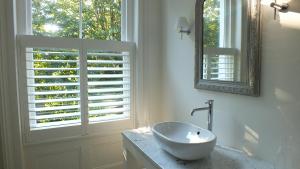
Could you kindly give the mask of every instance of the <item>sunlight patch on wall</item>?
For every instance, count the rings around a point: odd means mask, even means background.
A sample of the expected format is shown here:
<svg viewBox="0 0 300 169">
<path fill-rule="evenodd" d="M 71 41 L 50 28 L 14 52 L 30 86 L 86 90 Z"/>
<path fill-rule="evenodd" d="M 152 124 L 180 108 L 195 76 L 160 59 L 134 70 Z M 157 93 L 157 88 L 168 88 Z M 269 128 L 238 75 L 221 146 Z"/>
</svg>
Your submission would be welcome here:
<svg viewBox="0 0 300 169">
<path fill-rule="evenodd" d="M 285 27 L 295 29 L 299 29 L 300 31 L 300 13 L 293 12 L 289 12 L 287 13 L 279 13 L 280 17 L 280 23 L 282 27 Z"/>
<path fill-rule="evenodd" d="M 278 100 L 282 102 L 286 102 L 293 101 L 293 96 L 287 92 L 281 89 L 277 88 L 275 90 L 275 95 Z"/>
<path fill-rule="evenodd" d="M 263 5 L 270 6 L 271 3 L 275 1 L 272 0 L 261 0 L 261 4 Z"/>
<path fill-rule="evenodd" d="M 253 156 L 253 154 L 248 148 L 244 147 L 242 147 L 243 152 L 247 154 L 249 156 Z"/>
<path fill-rule="evenodd" d="M 245 141 L 243 146 L 242 147 L 242 151 L 248 155 L 249 156 L 253 156 L 254 153 L 253 150 L 256 150 L 257 146 L 259 142 L 259 138 L 260 138 L 258 133 L 250 127 L 247 125 L 245 125 L 244 128 L 244 141 Z"/>
<path fill-rule="evenodd" d="M 248 126 L 246 124 L 245 128 L 244 139 L 251 143 L 256 144 L 258 144 L 259 139 L 259 135 L 256 133 L 258 132 L 256 132 Z"/>
<path fill-rule="evenodd" d="M 149 127 L 141 127 L 139 128 L 134 130 L 135 133 L 142 134 L 151 134 L 151 128 Z"/>
</svg>

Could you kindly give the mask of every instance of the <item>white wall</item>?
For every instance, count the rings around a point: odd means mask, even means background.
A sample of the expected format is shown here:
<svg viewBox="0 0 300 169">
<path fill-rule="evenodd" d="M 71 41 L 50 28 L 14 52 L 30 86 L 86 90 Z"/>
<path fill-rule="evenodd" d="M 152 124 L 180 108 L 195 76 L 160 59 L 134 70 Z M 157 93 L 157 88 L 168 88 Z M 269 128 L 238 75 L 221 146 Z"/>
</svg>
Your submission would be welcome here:
<svg viewBox="0 0 300 169">
<path fill-rule="evenodd" d="M 0 123 L 1 127 L 0 127 L 2 136 L 1 140 L 4 145 L 3 145 L 2 149 L 5 156 L 5 169 L 8 168 L 21 168 L 23 162 L 22 158 L 23 154 L 21 146 L 20 133 L 20 129 L 18 125 L 19 121 L 18 112 L 18 107 L 16 103 L 18 102 L 18 97 L 16 79 L 16 65 L 15 67 L 16 60 L 15 39 L 14 10 L 14 0 L 8 1 L 0 0 L 0 42 L 1 40 L 0 47 L 0 78 L 1 76 L 0 85 Z"/>
<path fill-rule="evenodd" d="M 162 16 L 161 11 L 161 0 L 145 0 L 143 9 L 144 13 L 143 26 L 143 43 L 143 72 L 144 70 L 143 78 L 144 84 L 143 88 L 144 96 L 144 110 L 146 122 L 151 123 L 155 122 L 160 121 L 161 117 L 161 87 L 161 68 L 162 64 L 161 53 L 162 45 L 161 41 L 162 37 L 161 26 L 161 20 Z"/>
<path fill-rule="evenodd" d="M 134 33 L 138 35 L 135 40 L 137 43 L 137 56 L 139 62 L 136 66 L 138 71 L 136 73 L 140 79 L 136 79 L 140 84 L 141 88 L 135 88 L 135 90 L 139 92 L 136 102 L 137 122 L 137 127 L 144 126 L 154 122 L 158 121 L 159 114 L 161 106 L 160 107 L 161 98 L 160 100 L 161 72 L 161 22 L 161 0 L 136 0 L 140 5 L 140 13 L 137 15 L 135 15 L 136 20 L 139 20 L 139 24 L 135 28 Z"/>
<path fill-rule="evenodd" d="M 300 25 L 299 21 L 300 15 L 300 2 L 297 0 L 291 0 L 290 4 L 295 14 L 290 13 L 282 14 L 280 20 L 273 20 L 273 10 L 268 7 L 263 7 L 262 48 L 262 71 L 261 94 L 259 98 L 200 90 L 193 89 L 194 73 L 194 49 L 193 34 L 190 38 L 185 36 L 181 41 L 180 36 L 175 30 L 175 25 L 176 19 L 180 16 L 185 16 L 192 21 L 194 20 L 194 0 L 163 0 L 162 4 L 163 18 L 163 46 L 162 85 L 163 96 L 162 110 L 165 116 L 165 120 L 173 120 L 186 121 L 206 127 L 206 122 L 207 116 L 206 112 L 198 113 L 193 117 L 189 115 L 192 108 L 202 106 L 207 99 L 215 99 L 214 131 L 218 137 L 218 143 L 238 148 L 243 150 L 249 154 L 274 163 L 277 169 L 299 169 L 300 163 L 300 90 L 300 81 L 299 77 L 300 71 Z"/>
</svg>

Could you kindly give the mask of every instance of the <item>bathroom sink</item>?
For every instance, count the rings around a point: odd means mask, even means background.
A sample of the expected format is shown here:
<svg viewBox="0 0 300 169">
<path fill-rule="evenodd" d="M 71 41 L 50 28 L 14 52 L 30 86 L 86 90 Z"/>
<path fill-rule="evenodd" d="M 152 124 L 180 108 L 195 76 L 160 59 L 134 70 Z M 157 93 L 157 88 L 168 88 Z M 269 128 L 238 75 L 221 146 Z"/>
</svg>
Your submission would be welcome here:
<svg viewBox="0 0 300 169">
<path fill-rule="evenodd" d="M 155 139 L 163 150 L 167 151 L 170 154 L 180 159 L 185 160 L 195 160 L 200 159 L 207 156 L 211 153 L 214 148 L 216 144 L 216 136 L 211 132 L 205 129 L 196 126 L 191 124 L 179 122 L 164 122 L 156 124 L 152 127 L 153 134 Z"/>
</svg>

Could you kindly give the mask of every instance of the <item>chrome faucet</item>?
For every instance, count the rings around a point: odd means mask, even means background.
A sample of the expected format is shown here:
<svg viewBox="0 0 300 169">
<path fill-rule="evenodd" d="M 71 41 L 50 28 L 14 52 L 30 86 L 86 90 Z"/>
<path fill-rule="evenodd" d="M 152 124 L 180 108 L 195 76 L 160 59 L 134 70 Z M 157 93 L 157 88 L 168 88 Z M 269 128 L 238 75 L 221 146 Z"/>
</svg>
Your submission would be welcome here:
<svg viewBox="0 0 300 169">
<path fill-rule="evenodd" d="M 191 115 L 192 117 L 196 111 L 199 111 L 208 110 L 208 130 L 212 131 L 213 123 L 213 104 L 214 100 L 209 100 L 206 102 L 204 103 L 209 105 L 207 106 L 209 107 L 196 108 L 192 110 Z"/>
</svg>

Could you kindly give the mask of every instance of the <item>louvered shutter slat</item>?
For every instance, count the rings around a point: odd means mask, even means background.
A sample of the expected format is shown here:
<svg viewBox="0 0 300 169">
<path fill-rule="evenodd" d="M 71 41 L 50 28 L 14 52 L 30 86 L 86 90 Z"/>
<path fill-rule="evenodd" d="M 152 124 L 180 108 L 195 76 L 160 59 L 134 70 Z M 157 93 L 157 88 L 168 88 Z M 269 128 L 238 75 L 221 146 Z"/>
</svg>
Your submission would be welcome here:
<svg viewBox="0 0 300 169">
<path fill-rule="evenodd" d="M 79 79 L 79 52 L 69 51 L 66 49 L 27 49 L 26 60 L 27 78 L 28 102 L 30 124 L 32 129 L 38 129 L 46 127 L 49 127 L 80 124 L 80 95 L 79 88 L 80 84 Z"/>
<path fill-rule="evenodd" d="M 88 65 L 87 67 L 88 71 L 88 103 L 89 123 L 95 123 L 100 122 L 117 118 L 129 118 L 130 104 L 130 65 L 129 67 L 130 61 L 127 53 L 122 53 L 113 52 L 109 53 L 103 53 L 99 52 L 88 52 L 87 58 L 89 59 L 87 61 Z"/>
</svg>

